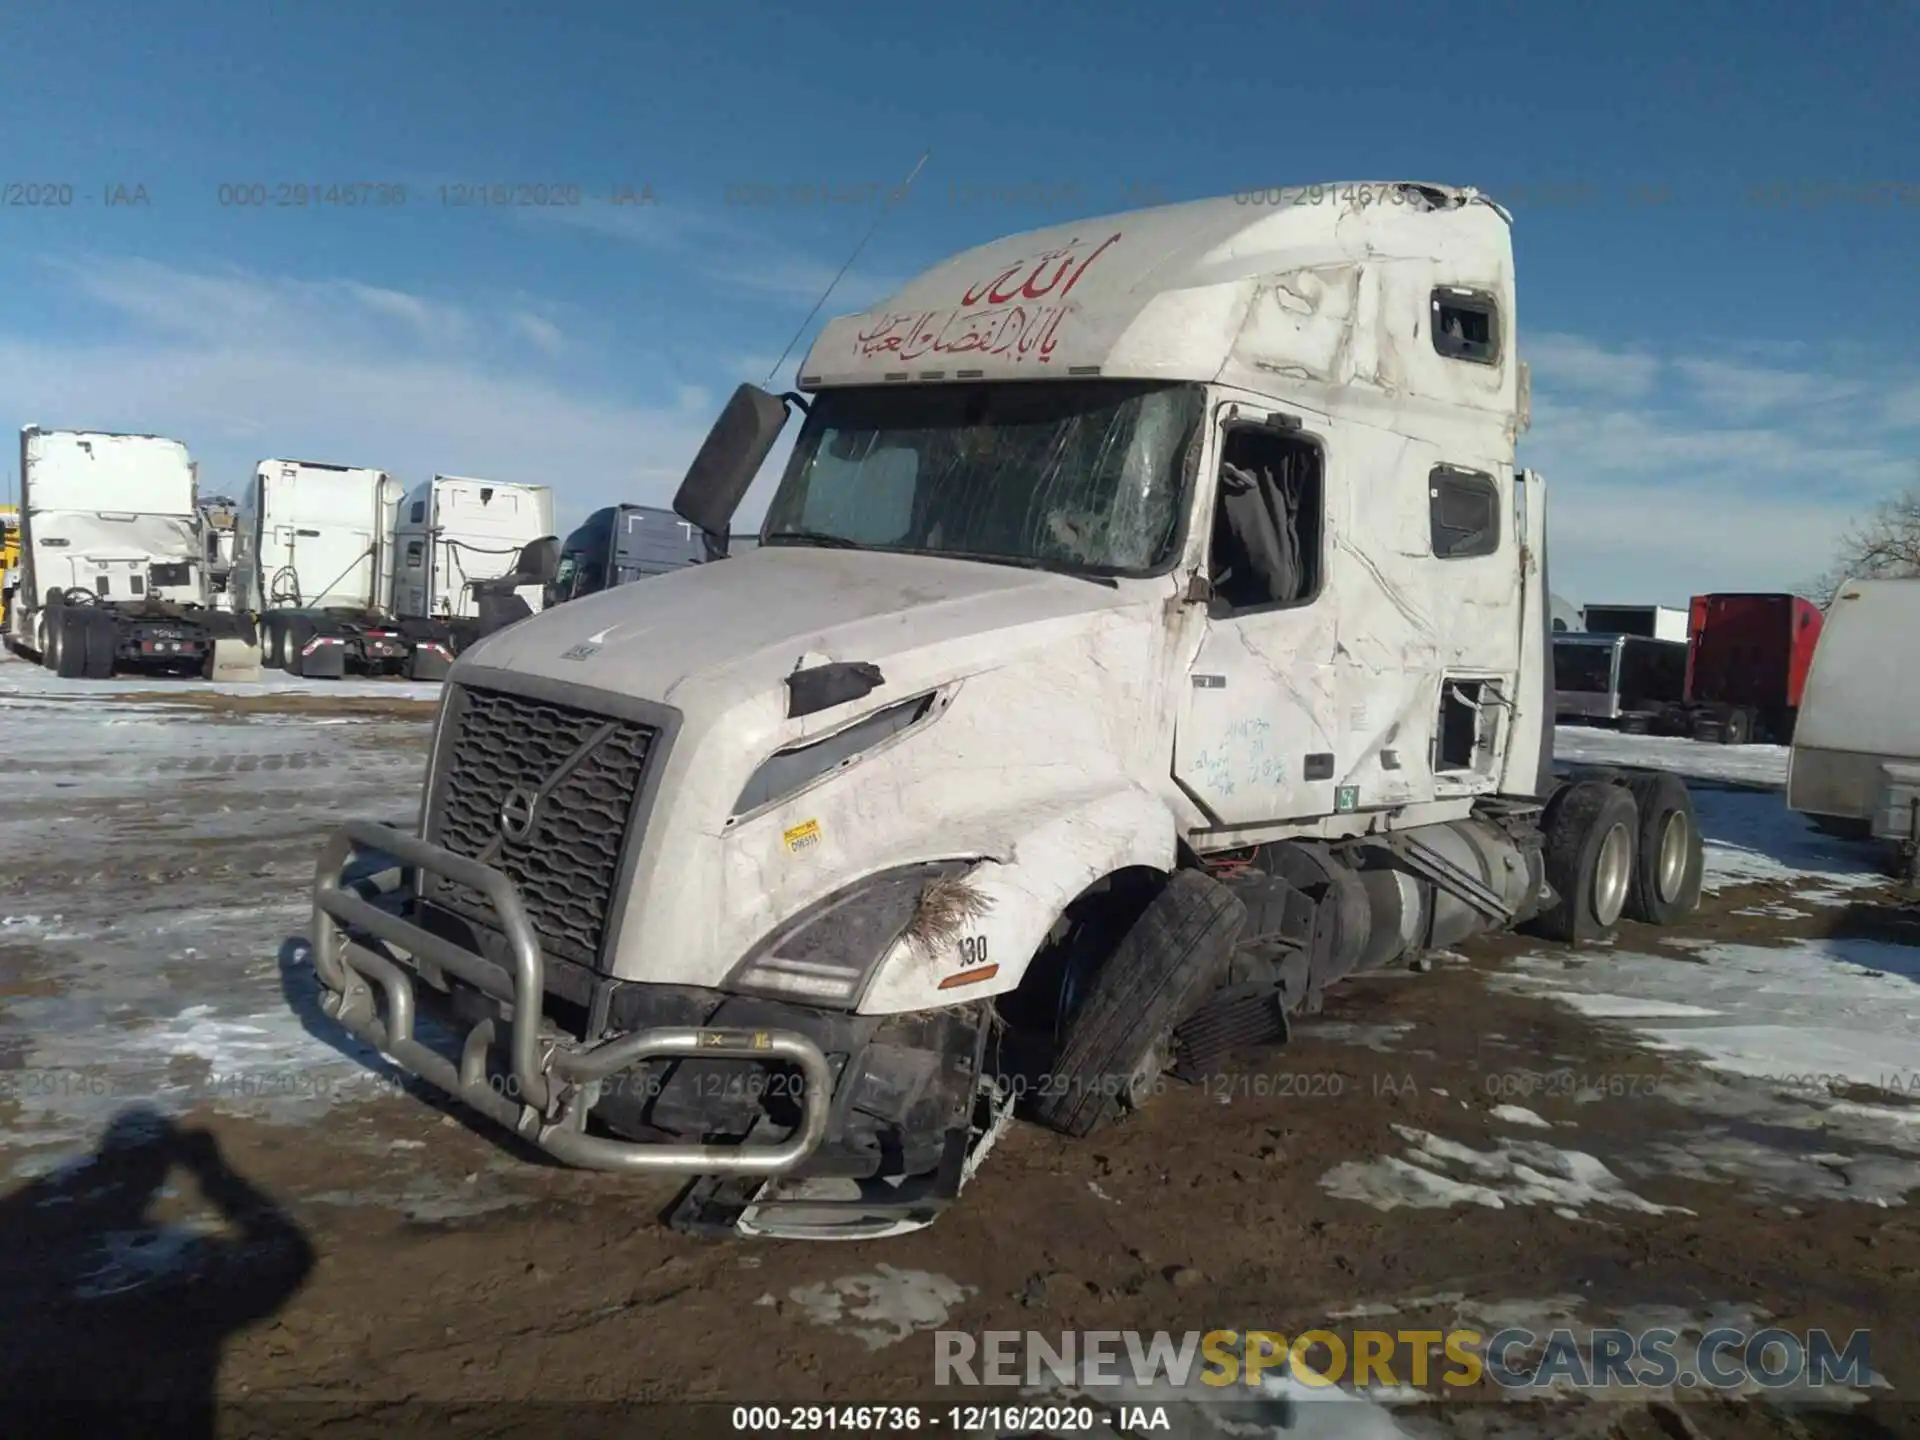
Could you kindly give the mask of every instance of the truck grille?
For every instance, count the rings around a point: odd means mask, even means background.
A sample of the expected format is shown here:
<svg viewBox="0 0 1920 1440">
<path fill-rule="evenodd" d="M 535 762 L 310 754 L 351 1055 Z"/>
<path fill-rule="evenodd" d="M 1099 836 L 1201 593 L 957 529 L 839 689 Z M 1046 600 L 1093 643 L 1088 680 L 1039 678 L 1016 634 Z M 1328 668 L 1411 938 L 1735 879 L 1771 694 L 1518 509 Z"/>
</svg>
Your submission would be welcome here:
<svg viewBox="0 0 1920 1440">
<path fill-rule="evenodd" d="M 452 851 L 499 869 L 515 883 L 544 951 L 586 965 L 598 965 L 628 830 L 657 731 L 652 727 L 542 700 L 484 689 L 461 687 L 452 707 L 453 737 L 446 744 L 428 838 Z M 476 923 L 499 929 L 491 903 L 475 891 L 432 877 L 426 898 Z M 520 839 L 508 834 L 502 818 L 510 796 L 521 814 L 527 798 L 534 798 L 532 828 Z"/>
</svg>

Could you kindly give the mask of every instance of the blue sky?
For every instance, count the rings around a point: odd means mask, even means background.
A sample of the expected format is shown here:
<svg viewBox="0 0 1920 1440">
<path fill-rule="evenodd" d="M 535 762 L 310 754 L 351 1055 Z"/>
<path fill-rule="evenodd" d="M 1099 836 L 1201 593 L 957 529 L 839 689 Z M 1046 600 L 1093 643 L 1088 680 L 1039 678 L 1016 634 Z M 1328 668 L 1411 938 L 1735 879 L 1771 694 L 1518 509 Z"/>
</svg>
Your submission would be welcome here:
<svg viewBox="0 0 1920 1440">
<path fill-rule="evenodd" d="M 1920 10 L 1902 0 L 1861 0 L 1819 12 L 1787 3 L 1393 4 L 1012 6 L 526 5 L 447 0 L 209 5 L 12 0 L 0 24 L 13 64 L 0 98 L 1 183 L 71 185 L 70 207 L 0 206 L 0 389 L 15 424 L 160 431 L 189 443 L 209 491 L 236 488 L 256 458 L 279 455 L 552 483 L 564 524 L 613 499 L 664 503 L 731 385 L 760 379 L 873 220 L 875 196 L 932 151 L 912 198 L 889 217 L 822 314 L 857 310 L 949 251 L 1074 216 L 1320 179 L 1409 177 L 1478 185 L 1515 210 L 1521 345 L 1535 372 L 1535 424 L 1521 455 L 1551 480 L 1554 588 L 1579 601 L 1680 602 L 1699 589 L 1789 587 L 1818 573 L 1846 520 L 1920 475 L 1920 157 Z M 306 207 L 223 204 L 221 186 L 405 184 L 405 204 Z M 453 206 L 440 186 L 579 186 L 579 206 Z M 112 186 L 144 187 L 147 204 L 107 205 Z M 836 189 L 832 204 L 798 204 L 795 186 Z M 753 187 L 773 188 L 780 204 L 744 204 Z M 612 205 L 621 186 L 656 204 Z"/>
</svg>

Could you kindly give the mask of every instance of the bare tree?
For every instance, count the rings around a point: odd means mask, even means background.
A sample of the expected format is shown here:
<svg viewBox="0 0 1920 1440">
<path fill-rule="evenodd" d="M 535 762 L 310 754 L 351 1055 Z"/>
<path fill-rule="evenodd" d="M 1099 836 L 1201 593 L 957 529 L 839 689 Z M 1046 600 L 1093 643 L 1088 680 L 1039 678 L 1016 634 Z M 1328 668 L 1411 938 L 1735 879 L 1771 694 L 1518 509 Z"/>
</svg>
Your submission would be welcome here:
<svg viewBox="0 0 1920 1440">
<path fill-rule="evenodd" d="M 1920 578 L 1920 484 L 1879 504 L 1867 518 L 1851 527 L 1838 546 L 1832 566 L 1809 587 L 1810 592 L 1825 606 L 1841 585 L 1851 578 Z"/>
</svg>

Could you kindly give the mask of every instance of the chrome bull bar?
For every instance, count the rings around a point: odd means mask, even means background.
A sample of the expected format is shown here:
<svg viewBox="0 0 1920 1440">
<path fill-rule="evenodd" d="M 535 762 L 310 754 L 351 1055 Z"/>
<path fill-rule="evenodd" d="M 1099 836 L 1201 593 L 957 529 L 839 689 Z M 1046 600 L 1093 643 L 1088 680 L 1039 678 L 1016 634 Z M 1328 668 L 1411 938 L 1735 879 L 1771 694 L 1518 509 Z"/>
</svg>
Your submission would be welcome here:
<svg viewBox="0 0 1920 1440">
<path fill-rule="evenodd" d="M 818 1148 L 827 1131 L 833 1081 L 825 1055 L 810 1037 L 795 1031 L 666 1027 L 625 1034 L 597 1044 L 581 1045 L 541 1031 L 545 958 L 514 883 L 498 870 L 385 824 L 352 820 L 329 836 L 317 863 L 313 897 L 313 957 L 326 1013 L 389 1059 L 574 1167 L 637 1174 L 781 1176 L 792 1172 Z M 586 1117 L 600 1082 L 645 1060 L 665 1057 L 783 1061 L 797 1065 L 804 1076 L 801 1122 L 791 1137 L 773 1144 L 730 1145 L 642 1143 L 587 1134 Z M 344 888 L 343 871 L 357 850 L 374 851 L 487 895 L 501 924 L 511 952 L 512 976 L 472 952 Z M 421 968 L 445 972 L 510 1008 L 508 1055 L 519 1098 L 504 1095 L 493 1086 L 487 1063 L 497 1030 L 493 1018 L 479 1020 L 467 1033 L 457 1065 L 415 1038 L 416 986 Z M 405 961 L 375 951 L 347 932 L 351 928 L 405 951 Z M 384 993 L 387 1016 L 381 1017 L 372 985 Z"/>
</svg>

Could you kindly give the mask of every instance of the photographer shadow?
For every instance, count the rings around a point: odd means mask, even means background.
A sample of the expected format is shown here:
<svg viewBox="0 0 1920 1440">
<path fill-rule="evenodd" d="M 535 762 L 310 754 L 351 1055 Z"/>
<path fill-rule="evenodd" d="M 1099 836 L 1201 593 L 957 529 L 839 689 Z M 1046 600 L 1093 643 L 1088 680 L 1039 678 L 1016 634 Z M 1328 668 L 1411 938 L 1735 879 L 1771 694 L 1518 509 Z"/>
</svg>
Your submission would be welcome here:
<svg viewBox="0 0 1920 1440">
<path fill-rule="evenodd" d="M 313 1270 L 316 1252 L 301 1227 L 268 1196 L 232 1169 L 211 1132 L 186 1128 L 154 1108 L 134 1105 L 111 1120 L 94 1154 L 0 1197 L 1 1277 L 9 1302 L 0 1313 L 0 1394 L 7 1395 L 8 1430 L 23 1435 L 141 1433 L 214 1437 L 219 1369 L 228 1338 L 274 1315 L 302 1288 Z M 172 1197 L 174 1176 L 189 1177 L 211 1216 L 170 1224 L 152 1214 L 156 1201 Z"/>
</svg>

